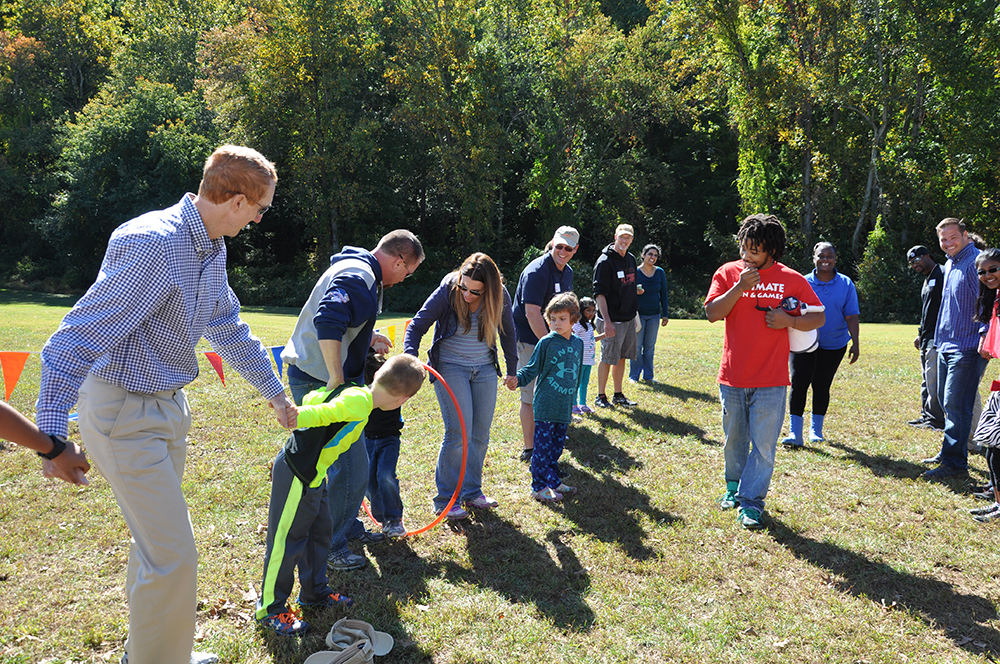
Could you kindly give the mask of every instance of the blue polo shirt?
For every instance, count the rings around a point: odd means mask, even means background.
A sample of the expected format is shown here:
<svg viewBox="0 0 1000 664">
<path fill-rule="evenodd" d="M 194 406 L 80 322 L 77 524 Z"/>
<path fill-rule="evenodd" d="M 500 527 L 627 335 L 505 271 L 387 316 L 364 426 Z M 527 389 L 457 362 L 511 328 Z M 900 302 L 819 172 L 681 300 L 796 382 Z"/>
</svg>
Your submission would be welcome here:
<svg viewBox="0 0 1000 664">
<path fill-rule="evenodd" d="M 980 251 L 970 242 L 956 256 L 947 260 L 944 269 L 942 297 L 938 316 L 934 343 L 939 353 L 944 353 L 977 350 L 981 335 L 986 332 L 986 327 L 975 320 L 979 283 L 975 263 Z"/>
<path fill-rule="evenodd" d="M 834 278 L 827 282 L 819 279 L 815 269 L 810 274 L 806 275 L 806 279 L 825 308 L 825 324 L 818 329 L 819 348 L 831 350 L 844 348 L 851 339 L 846 320 L 847 316 L 860 315 L 856 286 L 851 279 L 845 275 L 835 271 Z"/>
<path fill-rule="evenodd" d="M 513 302 L 513 315 L 517 341 L 531 345 L 537 344 L 538 339 L 532 330 L 525 314 L 525 304 L 539 305 L 543 313 L 548 303 L 555 294 L 572 291 L 573 271 L 568 264 L 562 271 L 558 270 L 550 252 L 546 252 L 544 255 L 534 260 L 525 267 L 520 276 Z"/>
</svg>

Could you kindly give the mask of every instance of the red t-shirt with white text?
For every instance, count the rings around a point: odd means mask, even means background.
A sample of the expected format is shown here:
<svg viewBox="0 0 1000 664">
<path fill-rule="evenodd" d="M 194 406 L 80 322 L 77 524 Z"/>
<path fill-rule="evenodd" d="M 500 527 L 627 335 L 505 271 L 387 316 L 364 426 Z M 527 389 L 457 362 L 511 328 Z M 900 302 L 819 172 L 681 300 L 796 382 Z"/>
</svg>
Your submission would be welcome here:
<svg viewBox="0 0 1000 664">
<path fill-rule="evenodd" d="M 739 388 L 789 386 L 789 340 L 787 329 L 769 329 L 765 322 L 766 311 L 758 310 L 755 306 L 777 308 L 785 298 L 791 296 L 808 305 L 820 307 L 821 303 L 803 275 L 775 261 L 770 267 L 760 270 L 760 283 L 751 290 L 744 292 L 725 319 L 724 345 L 718 380 L 722 384 Z M 729 291 L 739 280 L 745 265 L 742 259 L 723 264 L 714 274 L 710 290 L 706 298 L 706 304 Z"/>
</svg>

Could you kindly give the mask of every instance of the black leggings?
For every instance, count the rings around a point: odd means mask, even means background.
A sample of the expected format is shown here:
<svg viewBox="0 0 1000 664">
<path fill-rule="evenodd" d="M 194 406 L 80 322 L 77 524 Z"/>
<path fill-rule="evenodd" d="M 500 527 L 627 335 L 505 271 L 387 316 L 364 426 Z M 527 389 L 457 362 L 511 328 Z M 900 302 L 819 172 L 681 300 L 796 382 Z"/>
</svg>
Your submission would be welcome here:
<svg viewBox="0 0 1000 664">
<path fill-rule="evenodd" d="M 998 486 L 997 482 L 997 478 L 1000 473 L 1000 449 L 993 447 L 985 447 L 986 456 L 986 461 L 989 472 L 991 486 L 995 487 Z"/>
<path fill-rule="evenodd" d="M 813 391 L 813 414 L 825 416 L 829 405 L 831 384 L 848 346 L 839 349 L 829 350 L 820 348 L 810 353 L 790 354 L 791 392 L 789 409 L 791 415 L 802 416 L 804 413 L 808 389 L 811 384 Z"/>
</svg>

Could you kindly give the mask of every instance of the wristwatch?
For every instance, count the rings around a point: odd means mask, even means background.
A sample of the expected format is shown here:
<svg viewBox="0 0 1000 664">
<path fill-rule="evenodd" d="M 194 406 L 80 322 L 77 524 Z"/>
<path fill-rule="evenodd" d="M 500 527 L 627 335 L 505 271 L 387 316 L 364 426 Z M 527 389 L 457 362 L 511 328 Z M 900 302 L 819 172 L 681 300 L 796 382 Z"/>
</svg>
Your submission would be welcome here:
<svg viewBox="0 0 1000 664">
<path fill-rule="evenodd" d="M 53 460 L 61 454 L 66 448 L 66 442 L 63 440 L 53 435 L 49 435 L 49 437 L 53 443 L 53 449 L 49 453 L 35 452 L 41 457 L 49 460 Z"/>
</svg>

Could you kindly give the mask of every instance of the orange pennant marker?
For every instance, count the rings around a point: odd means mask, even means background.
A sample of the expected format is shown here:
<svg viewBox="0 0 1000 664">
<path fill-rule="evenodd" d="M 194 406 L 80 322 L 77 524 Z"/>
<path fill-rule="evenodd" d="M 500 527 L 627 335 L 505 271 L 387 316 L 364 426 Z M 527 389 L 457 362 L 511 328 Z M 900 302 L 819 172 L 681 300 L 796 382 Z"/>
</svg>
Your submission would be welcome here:
<svg viewBox="0 0 1000 664">
<path fill-rule="evenodd" d="M 212 351 L 206 351 L 205 355 L 221 379 L 223 386 L 225 386 L 225 382 L 222 364 L 222 360 L 216 352 Z"/>
<path fill-rule="evenodd" d="M 11 395 L 19 379 L 26 361 L 30 353 L 28 352 L 5 351 L 0 353 L 0 368 L 2 368 L 3 379 L 5 387 L 5 401 L 9 401 Z"/>
</svg>

